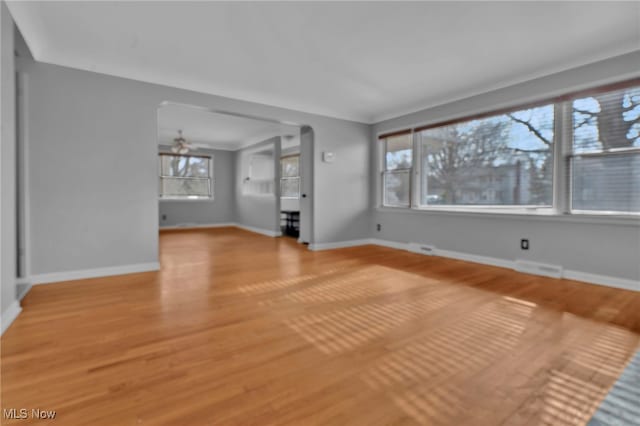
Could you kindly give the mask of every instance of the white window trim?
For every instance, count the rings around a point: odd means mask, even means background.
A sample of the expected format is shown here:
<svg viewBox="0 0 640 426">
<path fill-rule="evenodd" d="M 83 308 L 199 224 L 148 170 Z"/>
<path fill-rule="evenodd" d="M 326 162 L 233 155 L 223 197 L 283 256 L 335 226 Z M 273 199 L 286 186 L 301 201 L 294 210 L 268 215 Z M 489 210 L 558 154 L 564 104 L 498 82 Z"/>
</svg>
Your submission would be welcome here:
<svg viewBox="0 0 640 426">
<path fill-rule="evenodd" d="M 202 197 L 193 196 L 189 197 L 159 197 L 159 201 L 164 203 L 165 202 L 213 202 L 214 200 L 213 196 L 211 197 Z"/>
<path fill-rule="evenodd" d="M 412 130 L 413 146 L 410 186 L 410 201 L 409 206 L 393 206 L 384 204 L 384 182 L 386 147 L 386 141 L 381 144 L 380 136 L 389 130 L 379 131 L 376 135 L 375 140 L 378 156 L 378 171 L 377 176 L 379 180 L 376 184 L 379 189 L 376 193 L 378 197 L 375 204 L 375 210 L 379 212 L 408 212 L 420 214 L 437 213 L 435 214 L 449 213 L 465 215 L 503 217 L 507 216 L 522 217 L 522 216 L 558 219 L 565 222 L 621 224 L 626 225 L 640 225 L 640 212 L 603 211 L 589 210 L 571 210 L 571 176 L 568 169 L 568 161 L 572 155 L 572 145 L 573 139 L 571 116 L 571 100 L 562 102 L 551 102 L 554 106 L 553 189 L 553 206 L 449 206 L 445 205 L 429 206 L 423 206 L 418 203 L 420 187 L 420 161 L 416 162 L 416 158 L 421 158 L 420 145 L 418 138 L 420 133 Z"/>
<path fill-rule="evenodd" d="M 640 227 L 640 217 L 636 216 L 620 215 L 613 214 L 609 215 L 593 214 L 560 214 L 553 211 L 533 213 L 525 211 L 518 211 L 510 209 L 501 211 L 495 210 L 474 211 L 461 209 L 426 209 L 383 207 L 375 207 L 376 213 L 393 213 L 426 216 L 437 216 L 444 215 L 448 216 L 493 218 L 502 220 L 507 219 L 512 219 L 542 221 L 566 223 L 588 223 L 614 225 L 633 226 Z"/>
<path fill-rule="evenodd" d="M 415 158 L 416 149 L 415 142 L 415 132 L 411 131 L 411 136 L 413 145 L 412 150 L 411 166 L 413 167 L 399 169 L 387 170 L 386 167 L 387 141 L 385 139 L 382 145 L 382 151 L 379 177 L 380 175 L 380 205 L 387 208 L 408 209 L 412 208 L 414 204 L 414 189 L 416 186 L 414 182 Z M 394 172 L 407 172 L 409 175 L 409 201 L 408 205 L 388 205 L 384 204 L 385 198 L 385 192 L 384 177 L 386 173 L 392 173 Z"/>
</svg>

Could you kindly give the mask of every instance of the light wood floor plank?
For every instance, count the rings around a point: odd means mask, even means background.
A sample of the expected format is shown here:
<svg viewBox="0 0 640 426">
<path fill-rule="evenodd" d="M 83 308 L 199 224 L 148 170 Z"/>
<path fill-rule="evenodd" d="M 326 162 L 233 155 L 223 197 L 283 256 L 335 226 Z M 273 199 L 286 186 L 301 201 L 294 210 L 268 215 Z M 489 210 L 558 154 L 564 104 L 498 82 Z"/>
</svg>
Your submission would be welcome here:
<svg viewBox="0 0 640 426">
<path fill-rule="evenodd" d="M 34 287 L 23 301 L 23 312 L 1 339 L 2 408 L 37 408 L 57 411 L 56 425 L 473 425 L 585 425 L 640 343 L 640 293 L 522 274 L 510 270 L 372 246 L 311 253 L 291 239 L 265 237 L 230 227 L 207 230 L 161 232 L 161 271 Z M 42 424 L 46 421 L 3 419 L 2 424 Z"/>
</svg>

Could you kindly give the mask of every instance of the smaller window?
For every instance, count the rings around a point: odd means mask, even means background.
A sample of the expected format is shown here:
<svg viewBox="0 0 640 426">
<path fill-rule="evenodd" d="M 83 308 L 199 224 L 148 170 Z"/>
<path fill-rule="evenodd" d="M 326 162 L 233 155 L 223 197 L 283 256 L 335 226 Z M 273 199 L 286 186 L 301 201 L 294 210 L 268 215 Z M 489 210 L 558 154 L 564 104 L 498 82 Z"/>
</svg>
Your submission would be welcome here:
<svg viewBox="0 0 640 426">
<path fill-rule="evenodd" d="M 631 87 L 626 89 L 595 94 L 591 96 L 573 100 L 571 104 L 572 110 L 572 126 L 573 136 L 571 152 L 568 156 L 570 175 L 570 206 L 572 212 L 591 213 L 640 214 L 640 87 Z"/>
<path fill-rule="evenodd" d="M 383 186 L 383 205 L 395 207 L 409 207 L 411 203 L 411 173 L 413 162 L 413 134 L 405 134 L 386 138 L 383 142 L 384 148 L 384 165 L 382 174 Z"/>
<path fill-rule="evenodd" d="M 299 157 L 299 155 L 294 155 L 281 158 L 281 177 L 280 182 L 281 194 L 281 198 L 292 199 L 299 199 L 300 191 Z"/>
<path fill-rule="evenodd" d="M 175 199 L 179 200 L 198 199 L 213 199 L 212 160 L 211 156 L 195 155 L 169 154 L 160 153 L 159 158 L 159 197 L 162 199 Z"/>
</svg>

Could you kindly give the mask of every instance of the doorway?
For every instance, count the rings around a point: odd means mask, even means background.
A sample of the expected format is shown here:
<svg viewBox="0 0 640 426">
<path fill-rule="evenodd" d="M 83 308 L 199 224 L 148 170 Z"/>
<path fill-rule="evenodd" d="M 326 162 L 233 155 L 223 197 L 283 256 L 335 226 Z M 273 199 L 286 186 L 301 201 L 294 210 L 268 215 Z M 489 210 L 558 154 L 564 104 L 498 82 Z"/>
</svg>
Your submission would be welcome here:
<svg viewBox="0 0 640 426">
<path fill-rule="evenodd" d="M 158 109 L 159 201 L 159 228 L 222 226 L 233 225 L 270 236 L 291 235 L 294 228 L 297 241 L 301 243 L 313 243 L 313 131 L 311 127 L 295 123 L 207 108 L 164 101 Z M 200 175 L 187 176 L 190 170 Z"/>
</svg>

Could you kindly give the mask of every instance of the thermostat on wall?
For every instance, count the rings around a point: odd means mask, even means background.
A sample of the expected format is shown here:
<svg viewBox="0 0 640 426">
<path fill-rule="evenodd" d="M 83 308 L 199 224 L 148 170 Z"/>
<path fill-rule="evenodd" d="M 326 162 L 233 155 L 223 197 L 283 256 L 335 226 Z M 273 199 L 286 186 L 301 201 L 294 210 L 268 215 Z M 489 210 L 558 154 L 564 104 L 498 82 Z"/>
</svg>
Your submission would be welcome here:
<svg viewBox="0 0 640 426">
<path fill-rule="evenodd" d="M 331 163 L 333 162 L 335 158 L 335 154 L 333 152 L 329 152 L 325 151 L 324 153 L 323 151 L 323 161 L 327 163 Z"/>
</svg>

